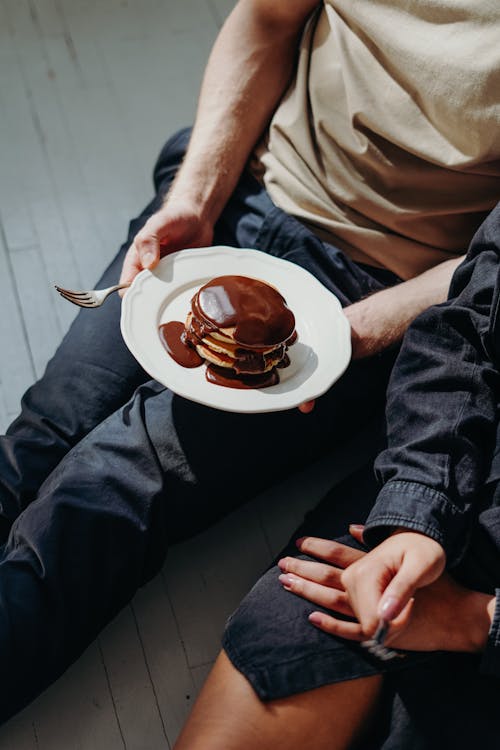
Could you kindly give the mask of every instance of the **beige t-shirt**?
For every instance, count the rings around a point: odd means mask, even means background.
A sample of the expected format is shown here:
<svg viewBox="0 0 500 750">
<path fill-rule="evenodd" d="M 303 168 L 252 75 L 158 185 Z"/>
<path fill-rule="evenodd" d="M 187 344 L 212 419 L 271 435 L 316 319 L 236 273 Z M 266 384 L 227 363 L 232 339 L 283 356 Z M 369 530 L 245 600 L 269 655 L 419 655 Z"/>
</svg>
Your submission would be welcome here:
<svg viewBox="0 0 500 750">
<path fill-rule="evenodd" d="M 296 78 L 275 113 L 266 140 L 257 151 L 257 169 L 275 204 L 307 223 L 320 236 L 345 250 L 355 260 L 387 268 L 407 279 L 451 256 L 464 253 L 475 230 L 500 198 L 500 0 L 326 0 L 307 24 L 301 44 Z"/>
</svg>

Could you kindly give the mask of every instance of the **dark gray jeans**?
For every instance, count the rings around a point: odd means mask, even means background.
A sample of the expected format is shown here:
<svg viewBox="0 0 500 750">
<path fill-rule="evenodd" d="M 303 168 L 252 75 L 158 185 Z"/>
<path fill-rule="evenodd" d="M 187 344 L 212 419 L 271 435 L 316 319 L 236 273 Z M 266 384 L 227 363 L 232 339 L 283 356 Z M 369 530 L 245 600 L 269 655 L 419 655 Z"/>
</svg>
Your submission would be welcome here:
<svg viewBox="0 0 500 750">
<path fill-rule="evenodd" d="M 220 412 L 179 398 L 149 378 L 126 349 L 119 331 L 120 300 L 115 295 L 99 310 L 81 311 L 42 377 L 23 397 L 21 414 L 0 440 L 0 659 L 3 677 L 0 687 L 0 721 L 6 720 L 61 674 L 142 585 L 159 570 L 169 545 L 202 529 L 277 479 L 318 457 L 361 425 L 382 403 L 393 354 L 352 365 L 338 383 L 319 400 L 313 413 L 305 416 L 295 409 L 282 413 L 243 415 Z M 317 277 L 346 304 L 397 280 L 392 274 L 355 265 L 337 249 L 321 242 L 301 224 L 275 207 L 259 184 L 250 175 L 244 175 L 216 227 L 215 243 L 257 248 L 303 265 Z M 157 209 L 181 161 L 190 133 L 184 130 L 166 143 L 154 172 L 156 196 L 139 218 L 130 223 L 129 237 L 98 283 L 102 287 L 116 282 L 126 249 L 149 215 Z M 225 458 L 224 482 L 214 467 L 211 445 Z"/>
</svg>

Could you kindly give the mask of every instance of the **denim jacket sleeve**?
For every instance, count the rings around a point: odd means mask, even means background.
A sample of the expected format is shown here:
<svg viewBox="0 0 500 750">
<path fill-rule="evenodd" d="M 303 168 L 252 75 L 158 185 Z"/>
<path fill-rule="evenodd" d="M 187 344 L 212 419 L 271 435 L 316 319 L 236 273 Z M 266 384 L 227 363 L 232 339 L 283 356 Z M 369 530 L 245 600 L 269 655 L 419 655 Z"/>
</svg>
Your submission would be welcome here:
<svg viewBox="0 0 500 750">
<path fill-rule="evenodd" d="M 387 410 L 388 446 L 377 459 L 376 471 L 383 485 L 366 523 L 365 538 L 371 547 L 381 541 L 394 526 L 417 530 L 437 540 L 446 551 L 448 567 L 456 566 L 465 551 L 481 488 L 489 469 L 495 441 L 500 380 L 497 349 L 500 342 L 499 304 L 500 242 L 500 208 L 496 208 L 474 238 L 469 253 L 452 278 L 448 302 L 431 308 L 418 317 L 407 332 L 389 384 Z"/>
</svg>

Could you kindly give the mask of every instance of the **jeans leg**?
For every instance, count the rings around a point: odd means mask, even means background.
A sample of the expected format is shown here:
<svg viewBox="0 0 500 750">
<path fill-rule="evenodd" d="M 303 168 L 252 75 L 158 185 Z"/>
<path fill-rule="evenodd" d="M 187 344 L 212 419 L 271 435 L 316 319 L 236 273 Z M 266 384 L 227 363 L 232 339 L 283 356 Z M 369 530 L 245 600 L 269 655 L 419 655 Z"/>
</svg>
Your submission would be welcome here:
<svg viewBox="0 0 500 750">
<path fill-rule="evenodd" d="M 81 310 L 47 367 L 43 376 L 23 396 L 20 414 L 0 439 L 0 543 L 4 539 L 13 521 L 35 496 L 42 483 L 67 452 L 93 428 L 127 401 L 139 385 L 149 379 L 125 345 L 120 332 L 121 299 L 113 294 L 100 309 Z M 100 287 L 110 286 L 117 283 L 125 254 L 134 237 L 150 215 L 158 209 L 182 159 L 188 138 L 188 131 L 182 131 L 167 141 L 156 168 L 157 194 L 140 215 L 130 222 L 127 240 L 95 286 Z"/>
<path fill-rule="evenodd" d="M 111 415 L 80 441 L 60 462 L 41 487 L 36 499 L 18 516 L 0 553 L 0 660 L 3 678 L 0 690 L 0 720 L 5 720 L 57 678 L 131 598 L 138 587 L 159 571 L 169 545 L 201 530 L 266 486 L 314 458 L 364 421 L 367 402 L 374 402 L 376 374 L 372 374 L 364 391 L 346 381 L 320 399 L 313 413 L 305 416 L 295 409 L 279 413 L 242 415 L 214 410 L 180 398 L 153 381 L 140 386 L 131 401 Z"/>
<path fill-rule="evenodd" d="M 144 578 L 151 536 L 161 533 L 154 517 L 162 498 L 163 480 L 141 412 L 147 413 L 147 390 L 126 409 L 112 416 L 93 431 L 65 456 L 41 488 L 38 496 L 14 522 L 8 539 L 0 553 L 0 661 L 3 675 L 10 677 L 0 685 L 0 721 L 4 721 L 25 705 L 54 680 L 74 661 L 100 630 L 129 599 Z"/>
<path fill-rule="evenodd" d="M 139 385 L 150 379 L 124 345 L 120 332 L 121 299 L 113 294 L 102 308 L 80 311 L 40 380 L 28 389 L 22 400 L 20 414 L 0 439 L 0 542 L 5 539 L 12 522 L 33 499 L 42 483 L 67 452 L 98 424 L 127 401 Z M 190 136 L 190 129 L 184 129 L 175 134 L 167 141 L 158 158 L 153 174 L 156 196 L 138 217 L 130 222 L 127 240 L 95 286 L 104 287 L 117 283 L 125 254 L 134 237 L 150 215 L 158 209 L 182 161 Z M 256 236 L 266 210 L 273 204 L 250 175 L 244 175 L 225 211 L 229 221 L 222 219 L 216 227 L 214 244 L 226 243 L 236 245 L 249 242 Z"/>
<path fill-rule="evenodd" d="M 23 396 L 20 414 L 0 439 L 0 518 L 7 528 L 22 510 L 34 497 L 40 485 L 69 449 L 100 421 L 128 400 L 137 386 L 149 378 L 126 348 L 120 333 L 120 299 L 114 294 L 101 309 L 80 311 L 47 367 L 43 376 Z M 128 243 L 126 243 L 106 271 L 99 283 L 108 286 L 116 282 Z"/>
<path fill-rule="evenodd" d="M 9 428 L 6 436 L 0 437 L 0 542 L 4 539 L 12 522 L 35 496 L 41 484 L 68 451 L 92 429 L 129 399 L 137 386 L 149 379 L 126 348 L 119 331 L 120 299 L 115 294 L 99 309 L 80 312 L 48 366 L 44 375 L 23 397 L 20 415 Z M 305 266 L 337 294 L 343 303 L 358 298 L 368 291 L 369 275 L 360 271 L 336 249 L 325 246 L 296 221 L 275 208 L 264 190 L 251 175 L 244 173 L 215 228 L 214 244 L 224 243 L 236 246 L 257 247 Z M 191 131 L 186 129 L 175 134 L 162 149 L 154 170 L 155 197 L 138 218 L 130 222 L 128 239 L 98 282 L 98 286 L 109 286 L 117 281 L 126 250 L 148 217 L 159 208 L 183 158 Z M 339 279 L 340 285 L 331 279 Z"/>
</svg>

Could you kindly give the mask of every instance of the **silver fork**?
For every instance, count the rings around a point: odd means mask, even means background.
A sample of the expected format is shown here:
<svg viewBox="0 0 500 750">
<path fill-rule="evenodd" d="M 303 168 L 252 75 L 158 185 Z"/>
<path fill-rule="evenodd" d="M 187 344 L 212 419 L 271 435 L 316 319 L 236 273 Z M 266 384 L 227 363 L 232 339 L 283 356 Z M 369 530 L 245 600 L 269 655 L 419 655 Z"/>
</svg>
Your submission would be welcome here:
<svg viewBox="0 0 500 750">
<path fill-rule="evenodd" d="M 397 658 L 404 658 L 404 654 L 395 651 L 389 648 L 385 644 L 385 640 L 389 630 L 390 622 L 386 620 L 380 619 L 378 625 L 377 629 L 372 639 L 361 642 L 361 646 L 365 648 L 370 653 L 382 661 L 388 661 Z"/>
<path fill-rule="evenodd" d="M 100 307 L 109 295 L 116 291 L 129 287 L 130 283 L 113 285 L 110 288 L 81 291 L 75 291 L 63 288 L 55 285 L 56 289 L 63 298 L 76 305 L 81 307 L 90 308 Z"/>
</svg>

